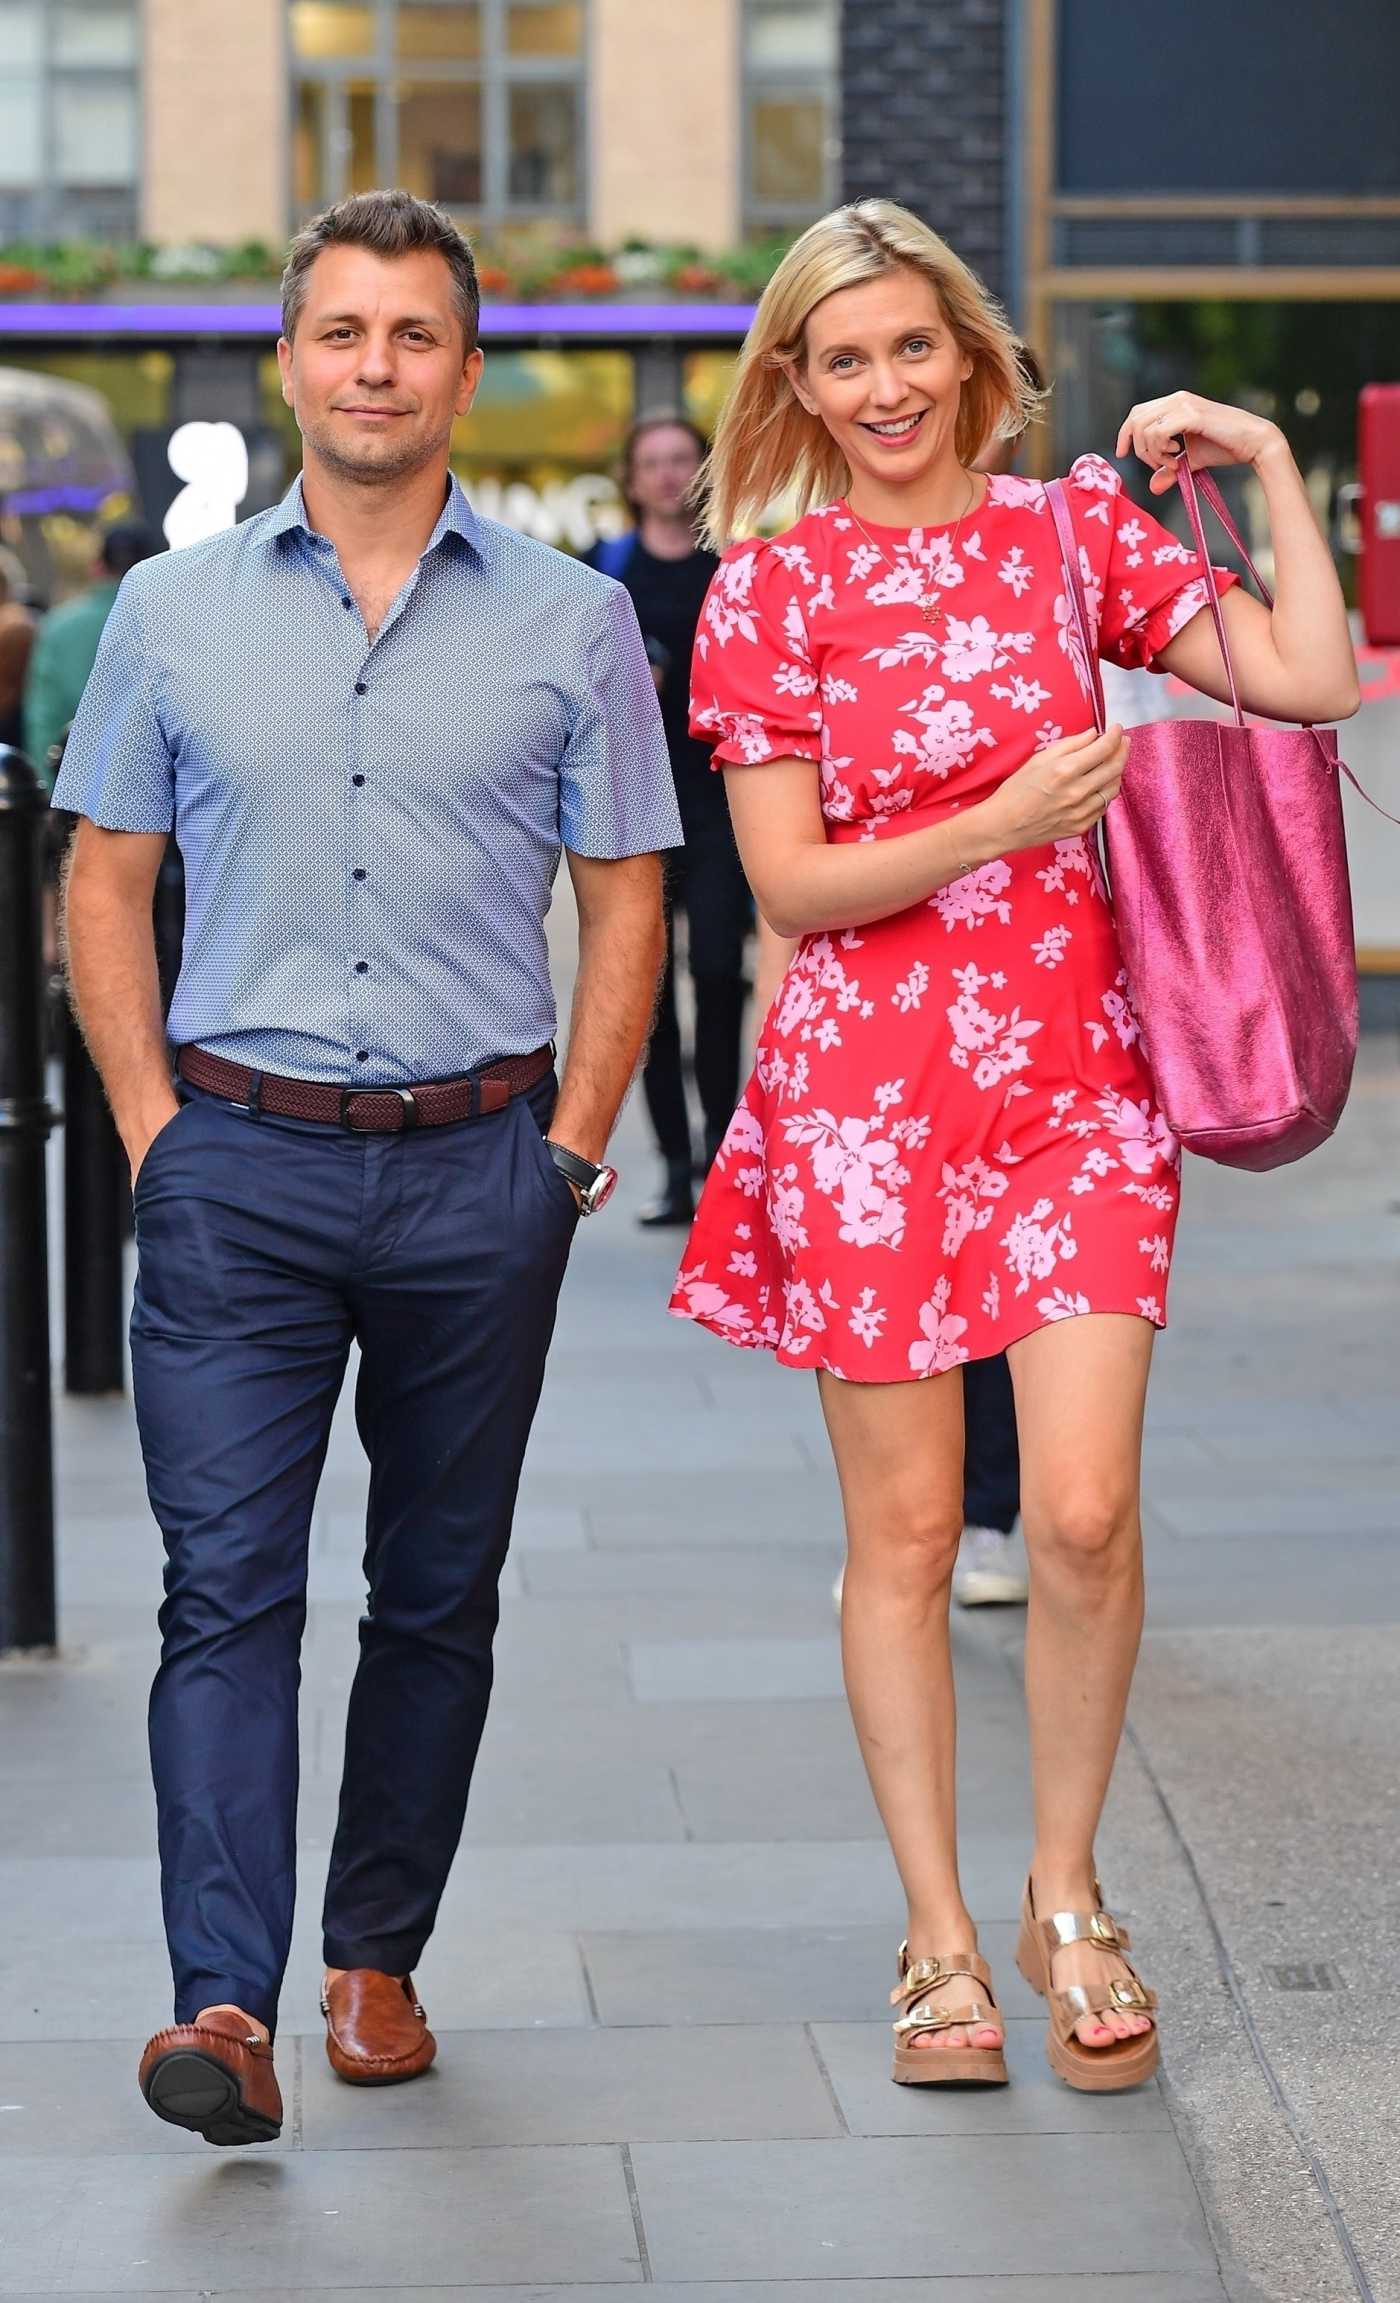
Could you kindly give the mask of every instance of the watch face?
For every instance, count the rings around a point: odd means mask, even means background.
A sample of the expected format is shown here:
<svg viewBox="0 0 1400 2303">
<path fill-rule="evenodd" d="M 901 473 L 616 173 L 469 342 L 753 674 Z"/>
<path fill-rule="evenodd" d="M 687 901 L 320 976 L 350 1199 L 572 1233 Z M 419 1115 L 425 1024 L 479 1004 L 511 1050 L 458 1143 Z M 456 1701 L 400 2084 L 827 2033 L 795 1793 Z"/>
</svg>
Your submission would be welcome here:
<svg viewBox="0 0 1400 2303">
<path fill-rule="evenodd" d="M 584 1206 L 590 1215 L 600 1211 L 611 1197 L 618 1183 L 618 1173 L 614 1168 L 605 1165 L 599 1169 L 594 1181 L 584 1192 Z"/>
</svg>

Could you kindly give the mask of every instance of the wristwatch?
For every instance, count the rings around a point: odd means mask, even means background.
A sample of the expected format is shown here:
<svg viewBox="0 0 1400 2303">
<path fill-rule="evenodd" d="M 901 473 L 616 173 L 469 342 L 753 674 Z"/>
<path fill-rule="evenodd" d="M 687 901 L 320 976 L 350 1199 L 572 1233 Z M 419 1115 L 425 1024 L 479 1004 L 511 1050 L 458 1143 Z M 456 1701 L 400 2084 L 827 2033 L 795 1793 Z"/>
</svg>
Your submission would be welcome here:
<svg viewBox="0 0 1400 2303">
<path fill-rule="evenodd" d="M 611 1196 L 618 1182 L 618 1170 L 607 1164 L 596 1165 L 568 1148 L 546 1138 L 546 1147 L 556 1167 L 569 1183 L 576 1187 L 580 1195 L 580 1215 L 587 1217 L 599 1212 Z"/>
</svg>

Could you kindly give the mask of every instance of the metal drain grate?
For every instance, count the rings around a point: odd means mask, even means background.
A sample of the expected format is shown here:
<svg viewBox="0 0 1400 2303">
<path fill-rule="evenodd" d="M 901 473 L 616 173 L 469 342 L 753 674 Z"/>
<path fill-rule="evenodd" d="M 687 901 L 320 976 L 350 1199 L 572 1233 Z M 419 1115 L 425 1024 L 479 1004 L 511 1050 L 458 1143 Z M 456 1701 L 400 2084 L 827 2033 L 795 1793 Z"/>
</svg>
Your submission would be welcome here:
<svg viewBox="0 0 1400 2303">
<path fill-rule="evenodd" d="M 1265 1966 L 1264 1973 L 1267 1980 L 1276 1990 L 1287 1992 L 1341 1991 L 1346 1988 L 1345 1980 L 1335 1965 L 1325 1961 L 1306 1961 Z"/>
</svg>

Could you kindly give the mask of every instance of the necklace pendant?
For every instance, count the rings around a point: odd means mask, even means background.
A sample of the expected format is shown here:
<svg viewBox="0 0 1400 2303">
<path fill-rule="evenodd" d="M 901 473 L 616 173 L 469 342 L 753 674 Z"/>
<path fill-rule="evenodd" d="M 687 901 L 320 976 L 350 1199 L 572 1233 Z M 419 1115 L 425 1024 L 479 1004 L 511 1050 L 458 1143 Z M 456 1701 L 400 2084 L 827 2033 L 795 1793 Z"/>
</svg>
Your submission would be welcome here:
<svg viewBox="0 0 1400 2303">
<path fill-rule="evenodd" d="M 921 615 L 926 623 L 931 625 L 938 620 L 941 613 L 941 595 L 936 594 L 923 598 L 919 603 Z"/>
</svg>

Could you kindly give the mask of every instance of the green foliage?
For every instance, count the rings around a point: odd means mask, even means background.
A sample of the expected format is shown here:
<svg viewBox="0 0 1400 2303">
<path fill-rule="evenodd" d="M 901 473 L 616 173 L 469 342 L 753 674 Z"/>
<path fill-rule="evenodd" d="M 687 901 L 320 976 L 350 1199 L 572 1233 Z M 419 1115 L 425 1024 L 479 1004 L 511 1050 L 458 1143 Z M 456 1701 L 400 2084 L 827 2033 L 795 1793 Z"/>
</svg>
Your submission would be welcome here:
<svg viewBox="0 0 1400 2303">
<path fill-rule="evenodd" d="M 654 243 L 634 234 L 614 250 L 561 236 L 538 224 L 503 228 L 474 240 L 480 263 L 493 276 L 494 292 L 530 301 L 556 295 L 561 273 L 614 270 L 617 288 L 601 300 L 634 301 L 670 294 L 690 300 L 754 299 L 763 291 L 784 251 L 785 242 L 770 240 L 715 252 L 690 243 Z M 75 295 L 120 288 L 122 284 L 155 281 L 168 286 L 279 281 L 283 255 L 262 241 L 248 240 L 232 246 L 74 243 L 0 245 L 0 293 Z M 23 292 L 16 283 L 30 275 Z"/>
</svg>

